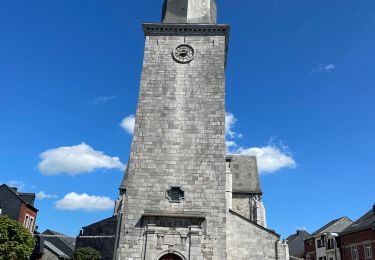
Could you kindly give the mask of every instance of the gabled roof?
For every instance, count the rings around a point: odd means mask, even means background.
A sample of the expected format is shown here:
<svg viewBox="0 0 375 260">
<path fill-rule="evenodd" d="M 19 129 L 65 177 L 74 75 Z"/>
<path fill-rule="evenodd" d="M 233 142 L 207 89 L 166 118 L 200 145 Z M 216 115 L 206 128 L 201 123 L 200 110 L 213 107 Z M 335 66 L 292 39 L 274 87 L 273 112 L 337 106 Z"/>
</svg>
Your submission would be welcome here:
<svg viewBox="0 0 375 260">
<path fill-rule="evenodd" d="M 45 241 L 47 241 L 54 245 L 56 247 L 70 257 L 73 252 L 75 248 L 75 244 L 76 240 L 75 238 L 67 237 L 63 234 L 52 230 L 47 229 L 41 234 L 46 235 L 52 235 L 63 236 L 61 237 L 45 237 Z"/>
<path fill-rule="evenodd" d="M 310 235 L 307 231 L 303 230 L 297 230 L 296 234 L 291 235 L 286 239 L 289 247 L 289 252 L 291 256 L 299 257 L 303 256 L 304 252 L 304 239 L 310 236 Z"/>
<path fill-rule="evenodd" d="M 68 256 L 58 248 L 48 241 L 46 240 L 44 240 L 44 246 L 46 247 L 56 254 L 59 258 L 59 259 L 61 258 L 65 259 L 69 259 L 69 256 Z"/>
<path fill-rule="evenodd" d="M 23 193 L 17 192 L 20 197 L 29 204 L 29 205 L 34 206 L 35 198 L 36 197 L 35 193 Z"/>
<path fill-rule="evenodd" d="M 113 223 L 117 222 L 117 215 L 116 217 L 115 215 L 110 217 L 99 221 L 91 224 L 87 226 L 81 228 L 85 229 L 95 227 L 95 226 L 100 225 L 104 223 Z"/>
<path fill-rule="evenodd" d="M 33 206 L 35 198 L 35 194 L 33 193 L 21 193 L 17 191 L 17 188 L 12 188 L 5 184 L 1 184 L 3 185 L 0 185 L 0 188 L 4 188 L 11 192 L 13 195 L 23 203 L 36 212 L 39 210 L 37 209 Z"/>
<path fill-rule="evenodd" d="M 230 161 L 230 170 L 232 174 L 232 185 L 233 193 L 262 193 L 259 179 L 259 175 L 258 170 L 257 161 L 255 156 L 237 155 L 228 155 L 226 159 L 228 161 Z"/>
<path fill-rule="evenodd" d="M 339 233 L 341 232 L 352 224 L 353 222 L 351 219 L 345 216 L 331 221 L 322 227 L 320 228 L 312 234 L 313 236 L 318 235 L 324 233 Z"/>
<path fill-rule="evenodd" d="M 350 226 L 343 231 L 342 234 L 347 234 L 359 231 L 370 228 L 373 228 L 375 225 L 375 205 L 374 208 L 367 212 L 357 220 Z"/>
</svg>

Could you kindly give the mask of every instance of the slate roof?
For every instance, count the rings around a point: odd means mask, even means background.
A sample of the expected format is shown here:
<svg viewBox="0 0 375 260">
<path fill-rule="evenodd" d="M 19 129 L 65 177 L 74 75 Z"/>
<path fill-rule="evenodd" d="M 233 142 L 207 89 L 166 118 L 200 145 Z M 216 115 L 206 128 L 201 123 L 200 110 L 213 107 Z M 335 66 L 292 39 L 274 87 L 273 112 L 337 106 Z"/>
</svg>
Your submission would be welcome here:
<svg viewBox="0 0 375 260">
<path fill-rule="evenodd" d="M 29 207 L 36 212 L 38 211 L 34 206 L 35 197 L 35 193 L 22 193 L 17 191 L 17 188 L 8 186 L 9 185 L 3 184 L 0 186 L 7 189 L 12 193 L 20 200 Z"/>
<path fill-rule="evenodd" d="M 48 241 L 45 240 L 44 242 L 44 246 L 46 247 L 56 254 L 59 258 L 60 260 L 60 258 L 65 259 L 69 259 L 69 256 L 68 256 L 58 248 Z"/>
<path fill-rule="evenodd" d="M 322 227 L 320 228 L 312 234 L 313 236 L 318 235 L 324 233 L 329 233 L 327 232 L 334 233 L 339 233 L 341 232 L 352 224 L 353 222 L 351 219 L 345 216 L 331 221 Z"/>
<path fill-rule="evenodd" d="M 233 183 L 232 187 L 234 192 L 241 193 L 261 193 L 261 189 L 260 184 L 257 163 L 255 156 L 236 155 L 230 155 L 226 157 L 230 162 L 230 168 L 233 178 Z"/>
<path fill-rule="evenodd" d="M 373 209 L 367 212 L 357 220 L 350 226 L 343 231 L 342 234 L 347 234 L 375 227 L 375 204 L 373 208 Z"/>
<path fill-rule="evenodd" d="M 23 193 L 17 192 L 20 197 L 30 205 L 33 206 L 35 201 L 35 193 Z"/>
<path fill-rule="evenodd" d="M 54 245 L 57 248 L 62 251 L 65 255 L 70 256 L 71 256 L 75 248 L 75 244 L 76 240 L 75 238 L 67 237 L 45 237 L 45 241 L 47 241 Z M 42 233 L 42 234 L 47 235 L 60 235 L 64 236 L 64 234 L 51 230 L 47 229 L 47 230 Z"/>
<path fill-rule="evenodd" d="M 303 230 L 297 230 L 296 234 L 291 235 L 286 239 L 289 247 L 289 253 L 291 256 L 300 257 L 304 255 L 304 239 L 310 236 L 310 235 L 307 231 Z"/>
</svg>

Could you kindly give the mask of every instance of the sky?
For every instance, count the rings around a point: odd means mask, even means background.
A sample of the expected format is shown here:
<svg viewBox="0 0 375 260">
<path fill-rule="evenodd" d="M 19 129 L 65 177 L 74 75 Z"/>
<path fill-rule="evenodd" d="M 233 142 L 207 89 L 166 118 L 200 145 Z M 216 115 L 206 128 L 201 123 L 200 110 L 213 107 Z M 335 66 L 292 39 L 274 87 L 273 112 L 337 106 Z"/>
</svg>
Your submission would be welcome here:
<svg viewBox="0 0 375 260">
<path fill-rule="evenodd" d="M 229 152 L 258 156 L 264 202 L 267 213 L 268 227 L 286 237 L 300 228 L 312 232 L 335 218 L 347 216 L 354 220 L 370 209 L 375 201 L 375 152 L 375 2 L 371 0 L 252 0 L 218 1 L 218 21 L 231 25 L 228 60 L 226 71 L 226 137 Z M 17 186 L 20 191 L 37 193 L 36 206 L 39 210 L 37 222 L 40 232 L 49 229 L 70 235 L 77 235 L 82 227 L 111 216 L 113 212 L 113 206 L 129 155 L 142 66 L 144 41 L 141 22 L 160 22 L 162 1 L 141 0 L 137 1 L 113 0 L 5 0 L 0 2 L 0 183 Z"/>
</svg>

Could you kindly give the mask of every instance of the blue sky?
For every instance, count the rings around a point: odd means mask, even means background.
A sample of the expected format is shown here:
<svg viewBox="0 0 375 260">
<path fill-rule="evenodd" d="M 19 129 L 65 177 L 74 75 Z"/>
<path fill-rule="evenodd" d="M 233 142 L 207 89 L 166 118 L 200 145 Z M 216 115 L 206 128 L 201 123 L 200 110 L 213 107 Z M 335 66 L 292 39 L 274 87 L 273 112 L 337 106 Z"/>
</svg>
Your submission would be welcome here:
<svg viewBox="0 0 375 260">
<path fill-rule="evenodd" d="M 341 0 L 297 0 L 228 1 L 218 0 L 219 22 L 232 24 L 226 75 L 227 86 L 226 105 L 228 113 L 228 139 L 231 151 L 258 155 L 263 172 L 261 178 L 269 227 L 286 237 L 298 228 L 305 228 L 311 232 L 331 220 L 345 215 L 355 219 L 369 209 L 375 201 L 374 177 L 375 145 L 375 32 L 375 2 L 370 0 L 351 1 Z M 76 236 L 81 227 L 110 216 L 129 153 L 132 136 L 124 128 L 131 130 L 131 116 L 136 109 L 144 43 L 141 22 L 156 22 L 160 20 L 162 1 L 78 0 L 0 1 L 0 183 L 17 184 L 22 191 L 40 193 L 35 206 L 40 210 L 37 222 L 41 231 L 47 228 Z"/>
</svg>

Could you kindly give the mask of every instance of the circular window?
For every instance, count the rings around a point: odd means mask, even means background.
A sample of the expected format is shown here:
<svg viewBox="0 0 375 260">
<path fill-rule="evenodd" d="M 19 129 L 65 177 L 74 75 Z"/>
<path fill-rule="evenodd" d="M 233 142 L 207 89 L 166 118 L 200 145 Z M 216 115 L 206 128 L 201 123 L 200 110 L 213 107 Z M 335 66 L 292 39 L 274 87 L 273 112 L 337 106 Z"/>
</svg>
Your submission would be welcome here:
<svg viewBox="0 0 375 260">
<path fill-rule="evenodd" d="M 191 62 L 194 58 L 194 54 L 195 54 L 193 47 L 187 44 L 182 44 L 178 46 L 177 46 L 172 53 L 173 58 L 178 62 L 183 63 L 187 63 Z"/>
</svg>

